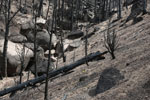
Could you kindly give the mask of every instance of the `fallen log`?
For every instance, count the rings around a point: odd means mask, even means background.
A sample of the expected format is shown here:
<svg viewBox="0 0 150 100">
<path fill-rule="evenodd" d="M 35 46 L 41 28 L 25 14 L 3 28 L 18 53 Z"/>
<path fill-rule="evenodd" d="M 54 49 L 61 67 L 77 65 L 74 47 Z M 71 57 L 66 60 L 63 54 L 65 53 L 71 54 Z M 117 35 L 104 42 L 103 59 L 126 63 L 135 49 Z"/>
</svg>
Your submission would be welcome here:
<svg viewBox="0 0 150 100">
<path fill-rule="evenodd" d="M 106 58 L 102 56 L 107 53 L 107 51 L 102 53 L 98 51 L 98 52 L 90 54 L 86 57 L 84 57 L 71 64 L 64 66 L 56 70 L 49 72 L 48 77 L 51 78 L 56 76 L 62 73 L 65 73 L 79 66 L 80 65 L 84 64 L 85 63 L 87 62 L 85 61 L 100 60 Z M 21 84 L 19 84 L 16 86 L 5 89 L 1 91 L 0 92 L 0 96 L 3 96 L 9 93 L 15 92 L 19 90 L 23 90 L 21 89 L 25 88 L 29 86 L 33 86 L 36 85 L 36 84 L 41 82 L 45 80 L 46 79 L 46 75 L 41 75 L 43 76 L 40 76 L 34 79 L 24 82 Z"/>
</svg>

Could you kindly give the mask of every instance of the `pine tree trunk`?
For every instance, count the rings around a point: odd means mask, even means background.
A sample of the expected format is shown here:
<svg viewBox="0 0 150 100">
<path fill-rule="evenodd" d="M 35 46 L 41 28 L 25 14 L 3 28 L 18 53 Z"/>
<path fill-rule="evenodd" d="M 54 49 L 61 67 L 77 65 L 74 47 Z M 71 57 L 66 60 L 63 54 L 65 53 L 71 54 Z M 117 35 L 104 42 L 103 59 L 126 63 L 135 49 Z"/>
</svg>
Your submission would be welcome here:
<svg viewBox="0 0 150 100">
<path fill-rule="evenodd" d="M 143 0 L 143 15 L 146 14 L 147 10 L 146 12 L 147 3 L 147 0 Z"/>
<path fill-rule="evenodd" d="M 121 0 L 119 0 L 118 3 L 118 19 L 122 18 L 121 17 Z"/>
<path fill-rule="evenodd" d="M 44 93 L 45 97 L 44 95 L 44 100 L 48 100 L 48 85 L 49 77 L 48 76 L 49 72 L 49 68 L 51 64 L 51 58 L 50 60 L 51 56 L 51 45 L 52 41 L 53 29 L 54 19 L 55 15 L 56 7 L 57 0 L 55 0 L 54 5 L 53 13 L 52 18 L 52 22 L 51 29 L 50 31 L 49 28 L 49 24 L 47 27 L 48 32 L 50 36 L 49 45 L 49 49 L 48 62 L 47 70 L 46 74 L 46 78 L 45 91 L 45 95 Z M 51 31 L 51 34 L 50 32 Z"/>
<path fill-rule="evenodd" d="M 40 2 L 38 12 L 38 17 L 42 16 L 41 15 L 43 4 L 43 0 L 40 0 Z"/>
<path fill-rule="evenodd" d="M 7 13 L 8 13 L 6 17 L 6 23 L 5 30 L 6 28 L 5 35 L 4 46 L 3 50 L 4 64 L 4 76 L 7 77 L 7 56 L 8 42 L 9 28 L 10 20 L 9 22 L 10 15 L 11 1 L 12 0 L 8 0 L 8 8 L 6 12 Z M 7 2 L 5 1 L 6 4 L 5 4 L 7 7 Z"/>
</svg>

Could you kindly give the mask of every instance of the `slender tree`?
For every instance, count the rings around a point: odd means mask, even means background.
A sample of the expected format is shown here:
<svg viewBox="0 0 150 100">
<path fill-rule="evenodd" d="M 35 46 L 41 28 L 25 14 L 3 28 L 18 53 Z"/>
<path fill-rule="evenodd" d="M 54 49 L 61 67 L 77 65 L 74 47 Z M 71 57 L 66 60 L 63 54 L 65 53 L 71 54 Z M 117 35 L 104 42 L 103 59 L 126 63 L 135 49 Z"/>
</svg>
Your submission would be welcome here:
<svg viewBox="0 0 150 100">
<path fill-rule="evenodd" d="M 102 0 L 102 13 L 101 11 L 102 15 L 102 19 L 100 20 L 104 21 L 105 19 L 105 10 L 106 6 L 105 6 L 106 4 L 106 0 Z"/>
<path fill-rule="evenodd" d="M 18 8 L 21 8 L 22 2 L 22 0 L 20 0 L 19 5 L 20 7 Z"/>
<path fill-rule="evenodd" d="M 85 38 L 86 36 L 85 41 L 85 56 L 87 60 L 88 50 L 88 40 L 87 36 L 88 32 L 88 26 L 86 26 L 86 32 L 85 36 L 86 34 Z M 87 66 L 88 65 L 88 61 L 86 61 Z"/>
<path fill-rule="evenodd" d="M 11 0 L 6 1 L 8 0 L 5 1 L 5 6 L 9 8 L 5 9 L 5 12 L 8 14 L 5 14 L 5 19 L 6 17 L 5 22 L 6 20 L 5 33 L 5 38 L 3 51 L 4 63 L 4 74 L 5 72 L 4 76 L 7 77 L 7 55 L 8 41 L 9 30 L 10 20 L 9 22 L 10 16 L 10 12 L 11 4 Z"/>
<path fill-rule="evenodd" d="M 37 33 L 36 25 L 37 17 L 37 9 L 32 8 L 33 10 L 33 14 L 32 12 L 34 19 L 33 18 L 34 28 L 33 30 L 34 34 L 34 67 L 35 73 L 35 77 L 37 77 L 37 39 L 36 41 Z M 33 0 L 32 3 L 33 3 L 32 6 L 34 5 L 35 1 Z"/>
<path fill-rule="evenodd" d="M 48 62 L 47 70 L 46 75 L 46 80 L 45 89 L 45 93 L 44 100 L 48 100 L 48 83 L 49 79 L 48 75 L 49 71 L 49 68 L 51 64 L 51 58 L 50 60 L 51 56 L 51 46 L 52 40 L 52 36 L 54 32 L 53 29 L 54 19 L 55 15 L 56 7 L 57 0 L 55 0 L 54 3 L 54 7 L 53 11 L 52 20 L 51 31 L 49 27 L 50 27 L 50 22 L 48 22 L 48 24 L 47 29 L 50 36 L 49 45 L 49 49 Z M 50 3 L 50 0 L 49 1 Z"/>
<path fill-rule="evenodd" d="M 46 16 L 46 20 L 47 20 L 49 12 L 50 6 L 50 2 L 49 2 L 47 11 Z"/>
<path fill-rule="evenodd" d="M 147 0 L 143 0 L 143 14 L 146 14 L 147 13 L 146 9 L 147 5 Z"/>
<path fill-rule="evenodd" d="M 95 0 L 95 8 L 94 6 L 95 10 L 94 8 L 95 19 L 95 23 L 97 20 L 97 0 Z"/>
<path fill-rule="evenodd" d="M 72 15 L 71 20 L 71 31 L 73 31 L 73 26 L 74 14 L 74 7 L 73 9 L 74 4 L 74 0 L 72 0 L 71 5 L 71 17 Z"/>
<path fill-rule="evenodd" d="M 3 8 L 3 6 L 4 0 L 1 0 L 0 7 L 0 15 L 1 13 L 1 12 Z"/>
<path fill-rule="evenodd" d="M 62 32 L 63 34 L 62 29 L 60 33 L 61 37 L 61 44 L 62 50 L 63 62 L 67 61 L 66 60 L 64 53 L 64 49 L 63 40 L 62 36 L 63 38 Z M 62 8 L 62 14 L 61 19 L 62 21 L 60 22 L 63 22 L 64 16 L 64 5 L 65 1 L 63 0 L 62 1 L 62 5 L 61 10 Z"/>
<path fill-rule="evenodd" d="M 118 19 L 122 18 L 121 17 L 121 0 L 118 0 Z"/>
<path fill-rule="evenodd" d="M 42 9 L 43 5 L 43 1 L 45 0 L 40 0 L 40 2 L 38 10 L 38 17 L 41 16 Z"/>
</svg>

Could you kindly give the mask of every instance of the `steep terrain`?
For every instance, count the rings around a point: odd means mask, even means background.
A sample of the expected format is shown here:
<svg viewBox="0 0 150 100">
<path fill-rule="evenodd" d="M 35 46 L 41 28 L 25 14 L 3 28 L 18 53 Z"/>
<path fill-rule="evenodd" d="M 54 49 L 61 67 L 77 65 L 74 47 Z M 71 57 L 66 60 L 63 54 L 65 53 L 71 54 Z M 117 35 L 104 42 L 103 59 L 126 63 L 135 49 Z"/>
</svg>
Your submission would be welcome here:
<svg viewBox="0 0 150 100">
<path fill-rule="evenodd" d="M 111 20 L 115 22 L 111 23 L 112 29 L 116 29 L 116 33 L 119 38 L 119 48 L 115 51 L 116 59 L 112 60 L 110 54 L 108 53 L 104 55 L 105 59 L 103 60 L 89 62 L 89 67 L 85 64 L 80 66 L 72 71 L 68 73 L 57 76 L 49 81 L 49 96 L 48 94 L 50 100 L 150 100 L 150 14 L 140 15 L 140 17 L 144 20 L 140 20 L 136 23 L 132 23 L 132 20 L 124 24 L 125 21 L 129 15 L 130 11 L 130 7 L 128 11 L 123 11 L 123 17 L 119 20 L 114 21 L 117 15 L 114 15 Z M 89 33 L 95 29 L 98 29 L 92 36 L 88 38 L 88 54 L 98 51 L 104 52 L 106 49 L 104 46 L 104 34 L 107 30 L 108 20 L 94 25 L 90 25 L 90 28 L 88 29 Z M 10 97 L 7 95 L 3 97 L 0 97 L 1 100 L 43 100 L 44 96 L 44 92 L 45 84 L 41 83 L 36 85 L 38 87 L 29 87 L 24 90 L 18 92 L 14 95 Z M 85 55 L 84 51 L 85 51 L 84 41 L 82 41 L 80 47 L 70 52 L 70 51 L 65 52 L 66 58 L 66 63 L 63 63 L 62 57 L 58 62 L 58 68 L 62 67 L 61 66 L 69 64 L 79 59 Z M 83 22 L 83 28 L 84 33 L 85 29 Z"/>
<path fill-rule="evenodd" d="M 116 59 L 112 60 L 109 54 L 105 55 L 105 59 L 104 60 L 89 62 L 89 67 L 85 64 L 75 69 L 71 73 L 64 75 L 59 76 L 55 79 L 51 79 L 49 83 L 49 99 L 54 100 L 150 100 L 150 15 L 147 14 L 142 16 L 143 20 L 137 23 L 133 24 L 132 25 L 132 21 L 128 22 L 125 26 L 119 27 L 127 17 L 125 16 L 120 20 L 113 23 L 114 28 L 116 29 L 116 33 L 119 37 L 119 48 L 115 51 Z M 107 28 L 108 21 L 104 22 L 93 26 L 91 26 L 89 30 L 91 30 L 96 27 L 100 29 L 95 34 L 88 39 L 89 44 L 88 45 L 88 54 L 97 51 L 102 51 L 100 52 L 106 51 L 104 44 L 103 34 Z M 1 97 L 1 99 L 8 100 L 43 100 L 44 96 L 44 84 L 38 84 L 38 87 L 31 88 L 18 92 L 14 96 L 10 98 L 6 97 Z M 59 67 L 69 63 L 73 62 L 74 56 L 75 54 L 75 60 L 79 59 L 84 56 L 84 42 L 80 47 L 71 52 L 66 52 L 66 63 L 62 63 L 62 60 L 59 60 Z M 108 81 L 102 80 L 102 75 L 106 73 L 109 75 L 107 77 L 113 76 L 116 72 L 115 70 L 121 74 L 115 74 L 114 79 L 121 75 L 121 79 L 118 80 L 112 87 L 105 89 L 95 95 L 96 87 L 105 88 L 102 84 L 97 84 L 102 82 L 101 80 L 107 84 L 111 84 L 109 80 L 112 80 L 112 78 L 108 79 Z M 115 69 L 114 71 L 113 73 L 113 69 Z M 110 72 L 106 72 L 110 70 Z"/>
</svg>

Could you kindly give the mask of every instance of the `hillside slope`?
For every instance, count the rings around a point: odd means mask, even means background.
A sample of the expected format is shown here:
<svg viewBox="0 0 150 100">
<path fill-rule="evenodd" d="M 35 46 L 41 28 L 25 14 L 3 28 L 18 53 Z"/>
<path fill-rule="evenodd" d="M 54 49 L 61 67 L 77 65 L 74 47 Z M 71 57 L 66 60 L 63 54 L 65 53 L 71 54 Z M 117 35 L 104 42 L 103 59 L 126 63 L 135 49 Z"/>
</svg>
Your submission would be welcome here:
<svg viewBox="0 0 150 100">
<path fill-rule="evenodd" d="M 126 26 L 120 27 L 125 17 L 118 21 L 113 23 L 116 30 L 116 32 L 119 37 L 119 48 L 115 51 L 116 59 L 112 60 L 109 54 L 105 55 L 105 59 L 100 61 L 94 61 L 89 63 L 89 66 L 85 65 L 85 64 L 75 69 L 70 74 L 60 76 L 55 79 L 52 79 L 49 83 L 49 99 L 54 100 L 150 100 L 150 15 L 147 14 L 143 16 L 143 20 L 135 24 L 131 24 L 131 21 L 126 24 Z M 103 91 L 95 96 L 93 94 L 97 85 L 99 79 L 103 72 L 107 69 L 112 69 L 110 68 L 119 70 L 119 72 L 124 77 L 113 86 L 105 91 Z M 103 41 L 103 34 L 105 31 L 107 25 L 107 21 L 93 26 L 89 29 L 96 27 L 100 28 L 100 30 L 96 32 L 93 36 L 88 39 L 89 44 L 88 47 L 88 53 L 96 52 L 97 51 L 102 51 L 100 52 L 106 51 Z M 44 84 L 39 85 L 38 83 L 39 87 L 31 88 L 19 92 L 11 98 L 6 97 L 2 97 L 1 99 L 8 100 L 43 100 L 44 96 Z M 75 60 L 79 59 L 84 56 L 84 42 L 83 45 L 71 52 L 66 52 L 67 58 L 66 63 L 62 63 L 60 60 L 59 67 L 69 63 L 73 62 L 73 56 L 75 53 Z M 104 26 L 104 32 L 102 30 Z M 109 84 L 111 83 L 106 83 Z"/>
</svg>

